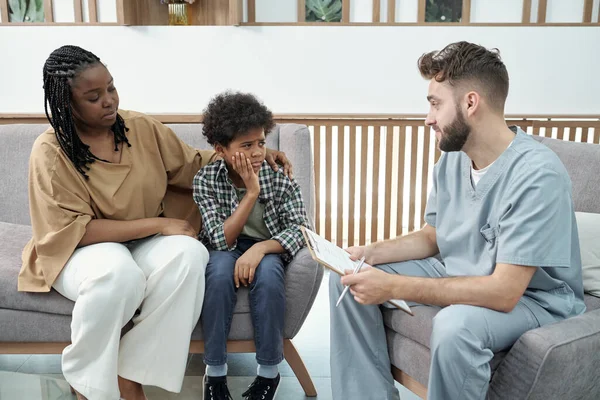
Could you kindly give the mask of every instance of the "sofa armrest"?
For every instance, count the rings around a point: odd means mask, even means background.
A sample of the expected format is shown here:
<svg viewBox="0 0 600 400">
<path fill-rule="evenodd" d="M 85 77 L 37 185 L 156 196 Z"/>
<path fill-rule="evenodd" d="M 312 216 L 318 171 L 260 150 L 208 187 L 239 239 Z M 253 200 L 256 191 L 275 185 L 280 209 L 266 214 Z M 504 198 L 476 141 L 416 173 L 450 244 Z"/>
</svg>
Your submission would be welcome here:
<svg viewBox="0 0 600 400">
<path fill-rule="evenodd" d="M 300 186 L 307 213 L 311 226 L 315 227 L 315 187 L 314 164 L 313 148 L 311 138 L 311 134 L 307 126 L 298 124 L 279 124 L 279 150 L 284 152 L 293 164 L 294 177 Z"/>
<path fill-rule="evenodd" d="M 582 315 L 538 328 L 523 334 L 515 344 L 499 366 L 492 379 L 488 395 L 488 399 L 597 399 L 600 393 L 600 309 Z"/>
<path fill-rule="evenodd" d="M 286 292 L 286 320 L 284 338 L 291 339 L 298 333 L 312 306 L 318 292 L 323 276 L 323 267 L 312 259 L 309 250 L 305 247 L 299 251 L 286 268 L 285 284 Z"/>
</svg>

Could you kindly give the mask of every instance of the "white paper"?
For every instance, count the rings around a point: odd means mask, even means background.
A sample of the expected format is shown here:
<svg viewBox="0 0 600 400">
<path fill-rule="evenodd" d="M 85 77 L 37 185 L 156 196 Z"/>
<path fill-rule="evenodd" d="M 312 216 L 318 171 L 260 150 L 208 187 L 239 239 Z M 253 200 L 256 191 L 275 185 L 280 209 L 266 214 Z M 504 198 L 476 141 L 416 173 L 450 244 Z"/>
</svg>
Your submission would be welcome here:
<svg viewBox="0 0 600 400">
<path fill-rule="evenodd" d="M 311 246 L 317 258 L 328 265 L 341 275 L 345 275 L 345 269 L 354 269 L 359 261 L 355 261 L 351 259 L 349 253 L 308 229 L 304 229 L 311 241 Z"/>
<path fill-rule="evenodd" d="M 314 252 L 316 257 L 322 262 L 328 264 L 328 266 L 340 275 L 345 275 L 345 270 L 349 269 L 353 270 L 359 262 L 358 260 L 352 260 L 348 252 L 320 236 L 309 229 L 303 228 L 308 237 L 311 242 L 310 245 Z M 393 305 L 398 308 L 405 310 L 412 315 L 412 311 L 405 301 L 398 299 L 388 300 Z"/>
</svg>

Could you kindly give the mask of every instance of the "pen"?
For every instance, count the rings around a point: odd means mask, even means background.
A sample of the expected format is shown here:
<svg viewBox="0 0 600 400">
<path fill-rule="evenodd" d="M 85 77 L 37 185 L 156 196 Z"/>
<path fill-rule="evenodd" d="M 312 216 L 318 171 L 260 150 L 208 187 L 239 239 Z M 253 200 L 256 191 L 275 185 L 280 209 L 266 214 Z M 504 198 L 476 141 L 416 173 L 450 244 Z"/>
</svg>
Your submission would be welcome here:
<svg viewBox="0 0 600 400">
<path fill-rule="evenodd" d="M 359 272 L 363 265 L 365 261 L 365 257 L 363 256 L 360 260 L 358 265 L 355 268 L 353 272 L 353 275 L 357 274 Z M 337 302 L 336 303 L 336 307 L 338 307 L 341 301 L 349 289 L 350 287 L 349 285 L 345 287 L 345 288 L 341 294 Z"/>
</svg>

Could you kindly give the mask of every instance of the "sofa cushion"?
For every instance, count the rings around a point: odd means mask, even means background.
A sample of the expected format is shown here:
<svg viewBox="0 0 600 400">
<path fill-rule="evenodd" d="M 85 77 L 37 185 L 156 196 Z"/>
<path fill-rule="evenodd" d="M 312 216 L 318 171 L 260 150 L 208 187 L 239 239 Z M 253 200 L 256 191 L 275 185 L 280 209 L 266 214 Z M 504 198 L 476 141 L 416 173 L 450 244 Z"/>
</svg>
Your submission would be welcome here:
<svg viewBox="0 0 600 400">
<path fill-rule="evenodd" d="M 412 307 L 411 306 L 414 316 L 411 316 L 402 311 L 388 308 L 384 309 L 383 313 L 384 323 L 387 327 L 420 344 L 429 349 L 429 342 L 432 331 L 433 319 L 438 312 L 442 308 L 434 306 L 424 306 L 421 305 Z"/>
<path fill-rule="evenodd" d="M 53 290 L 48 293 L 26 293 L 17 291 L 17 279 L 21 264 L 21 251 L 31 237 L 31 227 L 22 225 L 0 222 L 0 259 L 0 308 L 25 311 L 34 311 L 71 316 L 74 303 Z M 235 310 L 236 313 L 245 313 L 249 312 L 247 288 L 240 288 Z"/>
<path fill-rule="evenodd" d="M 575 211 L 595 213 L 600 213 L 600 161 L 600 145 L 587 143 L 580 143 L 536 136 L 532 137 L 545 145 L 555 152 L 567 170 L 572 183 L 572 189 Z"/>
<path fill-rule="evenodd" d="M 581 256 L 583 271 L 583 284 L 585 292 L 595 296 L 600 297 L 600 214 L 576 212 L 576 216 L 580 243 Z"/>
<path fill-rule="evenodd" d="M 584 301 L 586 306 L 586 312 L 592 311 L 598 309 L 600 309 L 600 297 L 596 297 L 591 295 L 586 294 L 584 297 Z"/>
<path fill-rule="evenodd" d="M 22 249 L 31 237 L 31 227 L 29 226 L 0 222 L 0 256 L 0 308 L 25 311 L 36 311 L 64 315 L 71 315 L 74 303 L 64 297 L 57 292 L 53 290 L 49 293 L 26 293 L 17 291 L 17 278 L 22 264 L 21 259 Z"/>
<path fill-rule="evenodd" d="M 429 342 L 432 331 L 433 319 L 440 309 L 439 307 L 431 306 L 424 306 L 420 305 L 411 307 L 415 316 L 411 316 L 399 310 L 384 308 L 383 313 L 384 325 L 391 330 L 404 336 L 429 349 Z M 584 299 L 588 311 L 596 310 L 600 308 L 600 298 L 585 294 Z"/>
</svg>

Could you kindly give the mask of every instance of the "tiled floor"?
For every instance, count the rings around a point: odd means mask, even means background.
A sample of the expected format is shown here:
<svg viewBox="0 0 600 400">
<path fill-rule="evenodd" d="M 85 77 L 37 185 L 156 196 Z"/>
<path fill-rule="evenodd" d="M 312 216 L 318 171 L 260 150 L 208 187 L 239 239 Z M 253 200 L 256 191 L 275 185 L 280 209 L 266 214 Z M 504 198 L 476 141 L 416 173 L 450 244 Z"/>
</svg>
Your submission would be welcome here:
<svg viewBox="0 0 600 400">
<path fill-rule="evenodd" d="M 329 359 L 329 314 L 327 273 L 312 309 L 300 332 L 293 341 L 305 363 L 316 387 L 319 400 L 328 400 L 332 399 L 330 382 Z M 59 355 L 0 355 L 0 371 L 6 371 L 42 375 L 62 379 Z M 155 387 L 146 387 L 148 400 L 200 400 L 202 395 L 202 377 L 203 365 L 201 355 L 190 355 L 182 392 L 178 396 Z M 252 381 L 256 373 L 256 363 L 253 354 L 230 354 L 229 359 L 229 386 L 234 399 L 241 399 L 241 394 Z M 284 360 L 280 367 L 282 382 L 277 399 L 284 400 L 307 399 L 291 369 Z M 0 374 L 0 400 L 37 400 L 38 397 L 19 392 L 15 386 L 20 379 L 15 379 L 16 374 Z M 45 400 L 69 400 L 74 399 L 66 389 L 62 382 L 48 381 L 43 384 L 51 387 L 55 394 L 46 396 Z M 418 397 L 398 384 L 402 400 L 418 400 Z"/>
</svg>

